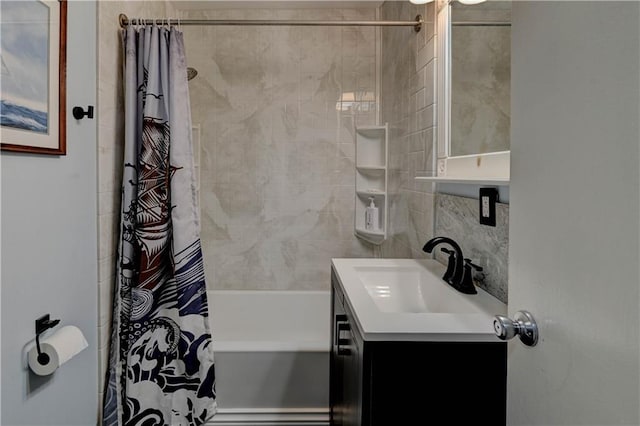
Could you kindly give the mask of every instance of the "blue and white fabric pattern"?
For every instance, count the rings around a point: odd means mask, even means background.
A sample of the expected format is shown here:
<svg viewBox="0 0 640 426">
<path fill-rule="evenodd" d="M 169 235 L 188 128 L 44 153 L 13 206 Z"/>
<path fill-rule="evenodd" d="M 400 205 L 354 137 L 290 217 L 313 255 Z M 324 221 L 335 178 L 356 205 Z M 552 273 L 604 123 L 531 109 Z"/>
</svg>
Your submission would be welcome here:
<svg viewBox="0 0 640 426">
<path fill-rule="evenodd" d="M 176 28 L 150 26 L 137 29 L 130 26 L 123 32 L 125 87 L 125 143 L 120 236 L 118 251 L 110 354 L 103 407 L 103 425 L 108 426 L 183 426 L 202 425 L 216 413 L 214 360 L 208 314 L 205 279 L 199 234 L 200 230 L 191 136 L 191 117 L 183 36 Z"/>
</svg>

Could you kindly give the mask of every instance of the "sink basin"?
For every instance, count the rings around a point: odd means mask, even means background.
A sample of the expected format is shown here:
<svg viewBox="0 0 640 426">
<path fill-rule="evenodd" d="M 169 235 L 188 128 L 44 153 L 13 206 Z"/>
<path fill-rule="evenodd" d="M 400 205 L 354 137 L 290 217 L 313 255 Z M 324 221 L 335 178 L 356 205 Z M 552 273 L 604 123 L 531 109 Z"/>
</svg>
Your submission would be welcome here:
<svg viewBox="0 0 640 426">
<path fill-rule="evenodd" d="M 412 267 L 354 267 L 359 279 L 379 310 L 383 312 L 428 313 L 481 313 L 480 309 L 466 298 L 460 297 L 457 291 L 442 281 L 440 277 L 432 273 L 420 265 Z"/>
<path fill-rule="evenodd" d="M 441 279 L 446 267 L 434 260 L 398 259 L 333 259 L 332 264 L 338 283 L 344 294 L 344 298 L 354 315 L 353 320 L 365 339 L 384 341 L 399 340 L 430 341 L 498 341 L 492 326 L 493 315 L 505 315 L 507 306 L 478 287 L 478 294 L 470 295 L 459 292 Z"/>
</svg>

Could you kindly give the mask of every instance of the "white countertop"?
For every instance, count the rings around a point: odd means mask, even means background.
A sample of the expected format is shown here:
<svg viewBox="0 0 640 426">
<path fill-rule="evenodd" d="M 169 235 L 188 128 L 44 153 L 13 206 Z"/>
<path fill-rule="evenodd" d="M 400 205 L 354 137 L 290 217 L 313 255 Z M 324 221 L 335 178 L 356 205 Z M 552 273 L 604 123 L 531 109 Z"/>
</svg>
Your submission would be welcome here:
<svg viewBox="0 0 640 426">
<path fill-rule="evenodd" d="M 441 279 L 446 267 L 434 260 L 398 259 L 384 259 L 366 258 L 364 259 L 332 259 L 332 263 L 347 304 L 355 316 L 358 328 L 365 340 L 374 341 L 438 341 L 467 342 L 471 341 L 500 342 L 494 333 L 492 322 L 494 314 L 506 315 L 507 306 L 478 287 L 478 294 L 470 295 L 460 293 Z M 422 287 L 417 286 L 412 296 L 424 305 L 422 299 L 429 298 L 425 293 L 432 292 L 444 301 L 431 312 L 400 312 L 391 307 L 384 312 L 370 294 L 372 288 L 381 286 L 365 284 L 362 271 L 367 269 L 369 276 L 375 279 L 377 270 L 379 276 L 398 271 L 420 275 L 425 283 Z M 402 303 L 414 304 L 412 300 L 406 300 Z M 401 279 L 399 285 L 403 284 Z"/>
</svg>

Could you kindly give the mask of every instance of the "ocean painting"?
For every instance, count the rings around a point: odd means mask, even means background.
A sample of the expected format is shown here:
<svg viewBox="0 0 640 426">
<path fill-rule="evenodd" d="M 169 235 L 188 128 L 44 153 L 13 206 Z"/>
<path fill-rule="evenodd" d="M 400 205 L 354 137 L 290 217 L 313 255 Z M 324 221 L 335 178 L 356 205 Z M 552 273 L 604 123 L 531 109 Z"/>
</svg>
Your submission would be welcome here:
<svg viewBox="0 0 640 426">
<path fill-rule="evenodd" d="M 40 1 L 9 1 L 1 0 L 0 5 L 1 24 L 0 29 L 1 88 L 0 95 L 0 126 L 26 131 L 47 134 L 49 130 L 49 44 L 49 15 L 50 9 Z"/>
</svg>

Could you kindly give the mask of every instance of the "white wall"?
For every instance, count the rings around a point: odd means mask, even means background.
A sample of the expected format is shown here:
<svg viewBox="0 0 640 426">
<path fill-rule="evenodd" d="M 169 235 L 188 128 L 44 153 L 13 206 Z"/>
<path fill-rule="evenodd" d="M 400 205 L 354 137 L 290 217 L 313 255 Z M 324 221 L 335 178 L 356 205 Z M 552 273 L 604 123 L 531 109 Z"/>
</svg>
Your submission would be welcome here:
<svg viewBox="0 0 640 426">
<path fill-rule="evenodd" d="M 96 6 L 94 2 L 68 2 L 67 129 L 67 155 L 63 157 L 1 153 L 2 248 L 1 325 L 2 412 L 1 421 L 2 426 L 21 425 L 95 425 L 97 410 L 97 272 L 96 127 L 95 120 L 76 121 L 69 112 L 74 105 L 96 105 Z M 31 375 L 25 368 L 22 350 L 34 338 L 34 320 L 46 312 L 65 324 L 75 324 L 84 332 L 90 347 L 61 368 L 51 377 L 44 379 Z"/>
<path fill-rule="evenodd" d="M 512 125 L 509 287 L 509 313 L 522 309 L 530 310 L 540 325 L 540 343 L 533 349 L 514 341 L 509 358 L 508 424 L 514 425 L 640 425 L 638 409 L 640 383 L 638 330 L 640 313 L 638 260 L 639 204 L 640 7 L 638 2 L 513 2 L 512 53 Z"/>
</svg>

